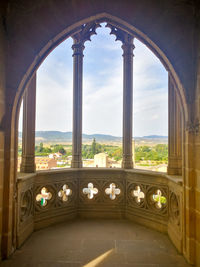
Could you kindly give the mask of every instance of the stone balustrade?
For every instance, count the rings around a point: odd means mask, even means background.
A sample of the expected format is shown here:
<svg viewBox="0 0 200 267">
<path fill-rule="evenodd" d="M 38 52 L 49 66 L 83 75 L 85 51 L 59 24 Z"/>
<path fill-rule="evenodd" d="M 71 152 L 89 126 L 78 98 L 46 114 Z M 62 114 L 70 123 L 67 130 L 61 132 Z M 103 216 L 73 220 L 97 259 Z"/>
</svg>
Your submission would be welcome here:
<svg viewBox="0 0 200 267">
<path fill-rule="evenodd" d="M 33 231 L 55 223 L 72 219 L 76 217 L 93 218 L 117 218 L 115 219 L 127 218 L 147 226 L 169 234 L 172 241 L 180 252 L 182 251 L 182 221 L 183 207 L 182 184 L 181 177 L 170 176 L 166 174 L 138 170 L 84 168 L 80 169 L 70 169 L 43 171 L 31 174 L 19 174 L 17 186 L 18 194 L 18 205 L 17 242 L 19 247 Z"/>
</svg>

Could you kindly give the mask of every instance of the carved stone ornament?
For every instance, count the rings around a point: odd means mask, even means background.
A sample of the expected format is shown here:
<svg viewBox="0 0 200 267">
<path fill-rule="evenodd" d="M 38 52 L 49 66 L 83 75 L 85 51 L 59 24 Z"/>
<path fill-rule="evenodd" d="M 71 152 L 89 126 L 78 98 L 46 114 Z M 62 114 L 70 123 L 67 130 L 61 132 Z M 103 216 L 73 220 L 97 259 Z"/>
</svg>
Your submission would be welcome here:
<svg viewBox="0 0 200 267">
<path fill-rule="evenodd" d="M 93 183 L 89 183 L 88 186 L 88 188 L 83 188 L 83 194 L 86 194 L 87 195 L 89 199 L 93 199 L 94 195 L 96 195 L 98 193 L 98 189 L 96 187 L 95 189 Z"/>
<path fill-rule="evenodd" d="M 117 197 L 115 196 L 118 195 L 122 192 L 121 191 L 119 188 L 116 188 L 116 185 L 113 183 L 111 183 L 109 188 L 107 188 L 105 189 L 105 193 L 110 196 L 110 199 L 113 200 Z"/>
<path fill-rule="evenodd" d="M 68 187 L 65 183 L 62 188 L 63 189 L 59 191 L 58 194 L 59 198 L 62 198 L 63 203 L 64 202 L 68 201 L 68 195 L 69 197 L 72 193 L 72 190 L 68 188 Z"/>
<path fill-rule="evenodd" d="M 149 185 L 142 183 L 138 182 L 133 182 L 129 180 L 127 184 L 127 201 L 128 205 L 129 205 L 135 208 L 143 209 L 147 209 L 147 205 L 146 192 L 148 188 Z"/>
<path fill-rule="evenodd" d="M 132 50 L 133 49 L 136 47 L 133 44 L 133 38 L 135 38 L 126 32 L 116 27 L 109 23 L 107 23 L 106 27 L 110 28 L 111 30 L 110 35 L 114 35 L 116 36 L 116 40 L 114 41 L 120 41 L 124 44 L 128 44 L 132 46 Z"/>
<path fill-rule="evenodd" d="M 22 193 L 21 195 L 21 199 L 20 214 L 20 221 L 22 222 L 26 220 L 30 215 L 33 215 L 33 189 L 28 189 L 27 191 Z"/>
<path fill-rule="evenodd" d="M 115 35 L 116 38 L 115 41 L 121 41 L 123 45 L 122 46 L 123 51 L 127 54 L 127 53 L 131 53 L 129 54 L 133 55 L 133 50 L 135 47 L 133 43 L 133 41 L 134 37 L 128 33 L 116 27 L 109 23 L 107 23 L 106 26 L 108 28 L 110 28 L 111 32 L 110 31 L 111 36 L 112 34 Z"/>
<path fill-rule="evenodd" d="M 137 186 L 135 191 L 134 189 L 132 192 L 132 194 L 135 199 L 137 203 L 139 203 L 143 200 L 145 196 L 143 192 L 141 190 L 140 186 Z"/>
<path fill-rule="evenodd" d="M 161 190 L 158 189 L 155 194 L 152 195 L 152 198 L 155 203 L 155 206 L 159 209 L 161 209 L 163 205 L 165 205 L 167 201 L 166 199 L 167 198 L 163 196 Z"/>
<path fill-rule="evenodd" d="M 198 119 L 194 121 L 187 122 L 186 126 L 186 130 L 190 133 L 195 134 L 193 135 L 198 135 L 200 132 L 200 123 Z"/>
<path fill-rule="evenodd" d="M 41 206 L 45 206 L 47 205 L 47 201 L 51 199 L 52 198 L 52 194 L 49 192 L 47 190 L 44 186 L 41 190 L 41 193 L 36 196 L 36 201 L 40 202 L 38 201 L 40 201 Z"/>
<path fill-rule="evenodd" d="M 179 226 L 180 224 L 180 206 L 179 201 L 180 203 L 178 196 L 173 192 L 170 193 L 169 202 L 169 209 L 170 221 L 175 224 Z"/>
<path fill-rule="evenodd" d="M 72 35 L 71 37 L 74 39 L 75 43 L 82 43 L 84 45 L 85 42 L 87 41 L 91 41 L 91 37 L 92 35 L 96 35 L 97 34 L 96 31 L 97 27 L 98 28 L 102 26 L 98 23 L 96 22 L 92 22 L 90 23 L 84 24 L 80 27 L 79 31 Z"/>
</svg>

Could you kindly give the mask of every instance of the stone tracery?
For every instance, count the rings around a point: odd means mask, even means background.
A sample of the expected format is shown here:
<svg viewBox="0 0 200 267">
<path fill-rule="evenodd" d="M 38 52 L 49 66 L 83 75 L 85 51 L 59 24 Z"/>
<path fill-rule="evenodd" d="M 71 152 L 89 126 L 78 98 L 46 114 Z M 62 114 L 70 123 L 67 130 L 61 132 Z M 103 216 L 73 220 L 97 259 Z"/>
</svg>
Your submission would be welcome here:
<svg viewBox="0 0 200 267">
<path fill-rule="evenodd" d="M 141 190 L 140 186 L 137 186 L 132 192 L 133 197 L 137 200 L 135 201 L 139 203 L 143 200 L 141 199 L 144 199 L 145 195 L 144 194 Z"/>
<path fill-rule="evenodd" d="M 81 153 L 82 141 L 82 78 L 83 60 L 84 42 L 91 40 L 92 35 L 96 34 L 96 29 L 101 25 L 98 23 L 91 23 L 89 24 L 85 24 L 78 30 L 72 36 L 74 43 L 72 47 L 73 51 L 74 69 L 74 76 L 73 81 L 74 85 L 73 114 L 73 149 L 72 168 L 82 168 L 82 158 Z M 116 41 L 118 40 L 122 42 L 123 57 L 124 65 L 123 72 L 124 79 L 123 88 L 124 92 L 123 105 L 123 156 L 122 167 L 125 169 L 129 169 L 133 168 L 132 155 L 132 112 L 133 76 L 133 55 L 134 45 L 133 43 L 134 37 L 128 33 L 108 23 L 107 25 L 111 30 L 110 34 L 116 35 Z M 152 195 L 150 193 L 151 198 L 142 192 L 139 186 L 133 191 L 127 194 L 132 194 L 132 198 L 139 209 L 147 211 L 153 214 L 157 213 L 161 216 L 167 216 L 167 209 L 163 209 L 166 203 L 166 197 L 161 195 L 163 193 L 159 190 Z M 88 199 L 94 199 L 93 204 L 96 200 L 95 196 L 98 192 L 101 193 L 100 189 L 94 188 L 94 184 L 89 183 L 87 188 L 82 188 L 82 193 L 88 197 Z M 43 188 L 42 189 L 41 194 L 37 195 L 36 200 L 41 203 L 42 208 L 43 207 L 47 206 L 48 200 L 52 199 L 52 194 Z M 111 200 L 113 200 L 122 192 L 118 189 L 113 182 L 104 192 L 109 195 Z M 59 198 L 62 198 L 63 201 L 67 201 L 68 197 L 71 193 L 68 189 L 63 187 L 63 189 L 57 193 Z M 150 185 L 147 186 L 151 189 Z M 122 190 L 126 191 L 123 187 Z"/>
<path fill-rule="evenodd" d="M 160 189 L 158 189 L 152 196 L 153 201 L 155 202 L 155 206 L 159 209 L 160 209 L 165 205 L 167 200 L 166 201 L 166 197 L 162 195 L 162 193 Z"/>
<path fill-rule="evenodd" d="M 64 202 L 68 201 L 68 197 L 72 194 L 72 190 L 68 188 L 68 185 L 64 184 L 62 188 L 58 193 L 58 195 L 62 200 Z"/>
<path fill-rule="evenodd" d="M 41 193 L 36 196 L 36 201 L 39 202 L 40 202 L 41 206 L 46 206 L 48 202 L 48 199 L 49 201 L 52 197 L 52 193 L 50 191 L 49 193 L 46 187 L 44 187 L 41 189 Z"/>
<path fill-rule="evenodd" d="M 74 33 L 71 36 L 75 42 L 72 47 L 73 53 L 73 63 L 74 67 L 73 84 L 73 124 L 72 157 L 71 167 L 76 168 L 82 168 L 82 90 L 83 68 L 83 57 L 84 43 L 87 41 L 91 41 L 91 36 L 95 35 L 97 28 L 101 27 L 100 22 L 95 21 L 93 22 L 87 23 L 76 29 Z M 105 25 L 111 30 L 110 34 L 115 35 L 117 40 L 122 41 L 123 59 L 123 147 L 122 145 L 123 151 L 122 168 L 129 169 L 133 169 L 132 148 L 133 101 L 133 55 L 134 45 L 133 43 L 134 37 L 126 31 L 109 22 Z M 172 99 L 176 99 L 173 101 L 169 100 L 169 112 L 171 112 L 169 118 L 169 156 L 168 173 L 174 175 L 180 175 L 182 171 L 182 151 L 181 147 L 182 137 L 182 124 L 180 115 L 180 108 L 174 108 L 177 104 L 177 97 L 173 98 L 175 93 L 175 84 L 169 72 L 169 98 Z M 35 91 L 36 84 L 35 82 L 36 78 L 35 75 L 27 89 L 26 96 L 24 99 L 24 108 L 23 131 L 23 148 L 22 155 L 21 172 L 35 172 L 34 153 L 35 125 L 35 105 L 33 101 L 31 106 L 28 102 L 29 91 Z M 188 127 L 189 130 L 192 127 Z M 176 135 L 174 132 L 176 129 Z"/>
<path fill-rule="evenodd" d="M 105 192 L 108 196 L 109 195 L 111 200 L 114 200 L 118 194 L 119 195 L 121 192 L 122 191 L 118 188 L 116 188 L 116 184 L 115 183 L 111 183 L 108 189 L 107 187 L 105 190 Z"/>
<path fill-rule="evenodd" d="M 97 34 L 95 30 L 101 26 L 99 22 L 92 22 L 84 24 L 78 28 L 71 36 L 74 42 L 72 46 L 73 54 L 73 118 L 72 156 L 71 168 L 82 168 L 82 91 L 83 69 L 83 51 L 85 47 L 84 44 L 87 41 L 91 41 L 91 36 Z M 132 149 L 132 132 L 133 110 L 133 53 L 134 45 L 133 43 L 134 37 L 125 31 L 109 23 L 105 26 L 111 29 L 110 34 L 116 35 L 116 40 L 120 40 L 122 42 L 123 58 L 123 97 L 123 153 L 122 168 L 129 169 L 133 168 Z M 32 147 L 30 151 L 24 150 L 22 154 L 23 162 L 23 166 L 30 165 L 29 168 L 32 172 L 35 168 L 34 162 L 29 163 L 29 155 L 35 151 Z M 26 125 L 27 123 L 25 119 L 28 115 L 27 110 L 24 119 L 24 134 L 34 139 L 35 135 L 34 131 L 31 127 L 27 128 Z M 29 139 L 23 139 L 24 147 L 28 147 Z M 27 168 L 22 167 L 25 173 Z M 26 99 L 24 99 L 24 103 L 26 106 Z M 35 118 L 34 114 L 33 121 Z"/>
<path fill-rule="evenodd" d="M 98 193 L 98 189 L 96 187 L 95 189 L 93 183 L 89 183 L 87 188 L 83 188 L 83 194 L 88 195 L 86 196 L 90 199 L 93 199 L 94 195 L 96 195 Z"/>
</svg>

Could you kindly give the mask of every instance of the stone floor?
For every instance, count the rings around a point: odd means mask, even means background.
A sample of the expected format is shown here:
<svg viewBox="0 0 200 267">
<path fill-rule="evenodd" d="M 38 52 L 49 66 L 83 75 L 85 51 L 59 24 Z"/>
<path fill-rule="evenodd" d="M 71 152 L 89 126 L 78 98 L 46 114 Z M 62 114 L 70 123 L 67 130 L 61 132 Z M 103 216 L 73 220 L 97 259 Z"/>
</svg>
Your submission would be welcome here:
<svg viewBox="0 0 200 267">
<path fill-rule="evenodd" d="M 169 240 L 167 236 L 158 232 L 137 224 L 124 220 L 77 220 L 55 225 L 33 233 L 32 235 L 20 249 L 16 251 L 12 257 L 0 264 L 1 267 L 13 267 L 17 266 L 24 267 L 71 267 L 84 266 L 86 267 L 101 266 L 140 267 L 166 267 L 170 266 L 177 267 L 184 267 L 189 266 L 184 259 L 176 250 Z"/>
</svg>

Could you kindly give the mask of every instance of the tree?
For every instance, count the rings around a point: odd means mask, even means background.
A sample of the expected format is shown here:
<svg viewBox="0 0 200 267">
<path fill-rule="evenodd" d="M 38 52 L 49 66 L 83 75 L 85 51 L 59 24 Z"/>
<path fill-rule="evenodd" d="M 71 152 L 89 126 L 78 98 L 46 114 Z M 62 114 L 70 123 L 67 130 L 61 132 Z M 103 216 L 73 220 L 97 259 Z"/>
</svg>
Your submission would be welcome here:
<svg viewBox="0 0 200 267">
<path fill-rule="evenodd" d="M 95 155 L 97 151 L 96 150 L 96 140 L 94 137 L 91 148 L 92 151 L 91 151 L 94 157 L 94 155 Z"/>
<path fill-rule="evenodd" d="M 63 147 L 59 149 L 58 152 L 62 154 L 63 155 L 67 154 L 66 153 L 66 151 Z"/>
<path fill-rule="evenodd" d="M 135 150 L 135 158 L 136 162 L 139 161 L 144 160 L 161 161 L 167 161 L 168 159 L 168 146 L 165 144 L 159 144 L 154 147 L 144 146 L 136 147 Z"/>
<path fill-rule="evenodd" d="M 53 145 L 52 148 L 53 153 L 54 153 L 58 152 L 62 154 L 67 152 L 65 150 L 63 146 L 64 145 L 57 144 L 55 145 Z"/>
<path fill-rule="evenodd" d="M 122 149 L 120 146 L 117 150 L 116 148 L 112 155 L 112 158 L 113 156 L 116 161 L 117 161 L 121 159 L 122 159 Z"/>
<path fill-rule="evenodd" d="M 44 152 L 49 154 L 50 153 L 52 153 L 52 152 L 51 148 L 47 147 L 44 147 L 43 149 L 43 153 Z"/>
<path fill-rule="evenodd" d="M 43 152 L 44 146 L 43 148 L 43 143 L 40 143 L 38 150 L 38 152 Z"/>
</svg>

